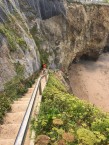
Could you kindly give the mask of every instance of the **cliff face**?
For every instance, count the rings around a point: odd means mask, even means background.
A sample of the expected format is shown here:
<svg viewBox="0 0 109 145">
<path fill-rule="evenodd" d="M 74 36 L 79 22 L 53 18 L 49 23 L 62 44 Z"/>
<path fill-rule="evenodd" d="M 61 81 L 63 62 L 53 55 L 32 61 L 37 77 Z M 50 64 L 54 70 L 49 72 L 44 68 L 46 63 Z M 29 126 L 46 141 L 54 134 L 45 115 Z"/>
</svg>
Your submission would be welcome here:
<svg viewBox="0 0 109 145">
<path fill-rule="evenodd" d="M 37 46 L 36 45 L 34 39 L 33 39 L 26 21 L 27 21 L 25 16 L 20 10 L 18 1 L 12 1 L 10 2 L 6 0 L 4 0 L 0 2 L 0 90 L 1 92 L 4 88 L 5 83 L 9 81 L 18 74 L 18 73 L 24 77 L 24 79 L 27 78 L 32 75 L 35 71 L 39 70 L 40 66 L 40 58 Z M 22 71 L 22 75 L 21 73 Z"/>
<path fill-rule="evenodd" d="M 40 47 L 42 48 L 46 46 L 46 50 L 51 54 L 52 54 L 52 58 L 50 54 L 49 57 L 51 63 L 52 61 L 52 67 L 57 66 L 62 68 L 63 69 L 67 69 L 70 63 L 76 58 L 77 60 L 84 54 L 95 59 L 97 58 L 104 48 L 108 48 L 109 44 L 109 6 L 103 5 L 86 4 L 86 5 L 74 3 L 71 4 L 66 6 L 66 16 L 60 16 L 54 17 L 45 21 L 41 21 L 41 30 L 46 40 L 45 46 L 44 44 Z M 48 43 L 49 45 L 46 44 Z"/>
<path fill-rule="evenodd" d="M 11 1 L 5 0 L 0 1 L 0 85 L 0 90 L 2 90 L 5 83 L 15 76 L 17 74 L 16 67 L 19 63 L 24 69 L 24 77 L 26 78 L 36 71 L 40 68 L 40 61 L 45 62 L 49 64 L 50 68 L 59 68 L 64 70 L 68 70 L 67 69 L 74 59 L 78 60 L 83 54 L 85 54 L 94 58 L 97 58 L 104 48 L 109 48 L 109 5 L 86 4 L 74 3 L 70 3 L 70 4 L 65 1 L 61 0 L 52 1 L 46 0 L 44 1 L 40 0 L 33 1 L 35 0 L 15 0 Z M 50 9 L 47 9 L 49 5 Z"/>
</svg>

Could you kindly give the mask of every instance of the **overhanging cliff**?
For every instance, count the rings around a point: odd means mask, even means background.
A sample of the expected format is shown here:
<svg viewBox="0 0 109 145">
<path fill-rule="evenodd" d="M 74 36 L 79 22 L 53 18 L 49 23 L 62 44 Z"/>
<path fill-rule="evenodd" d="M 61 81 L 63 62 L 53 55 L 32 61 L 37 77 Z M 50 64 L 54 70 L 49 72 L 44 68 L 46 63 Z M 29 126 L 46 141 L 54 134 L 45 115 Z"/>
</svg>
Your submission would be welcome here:
<svg viewBox="0 0 109 145">
<path fill-rule="evenodd" d="M 98 58 L 99 54 L 103 51 L 104 48 L 108 48 L 109 44 L 109 6 L 107 5 L 93 4 L 70 3 L 65 5 L 66 9 L 66 14 L 67 15 L 54 17 L 44 21 L 40 21 L 40 30 L 43 34 L 43 36 L 46 41 L 41 44 L 41 49 L 45 50 L 48 54 L 50 53 L 49 57 L 49 61 L 52 62 L 50 67 L 56 67 L 61 68 L 66 70 L 71 62 L 76 58 L 77 60 L 84 54 L 88 55 L 89 57 L 93 57 L 94 59 Z"/>
</svg>

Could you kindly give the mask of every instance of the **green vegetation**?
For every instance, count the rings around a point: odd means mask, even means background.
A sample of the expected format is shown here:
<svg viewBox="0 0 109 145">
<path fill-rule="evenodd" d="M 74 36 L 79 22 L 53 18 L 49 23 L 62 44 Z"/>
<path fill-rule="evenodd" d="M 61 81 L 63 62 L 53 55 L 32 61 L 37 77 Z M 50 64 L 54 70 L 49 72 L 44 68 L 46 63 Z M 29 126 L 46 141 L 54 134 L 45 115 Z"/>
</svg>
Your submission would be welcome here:
<svg viewBox="0 0 109 145">
<path fill-rule="evenodd" d="M 38 48 L 40 56 L 41 64 L 45 63 L 48 64 L 48 60 L 49 54 L 50 53 L 46 52 L 46 50 L 41 49 L 40 46 L 42 42 L 42 40 L 37 36 L 38 30 L 37 32 L 37 27 L 35 26 L 30 30 L 33 37 L 35 41 L 36 45 Z"/>
<path fill-rule="evenodd" d="M 37 121 L 37 116 L 33 118 L 31 125 L 32 129 L 35 131 L 36 137 L 36 144 L 41 144 L 41 142 L 44 142 L 44 138 L 48 137 L 49 141 L 49 145 L 101 145 L 105 145 L 109 144 L 109 116 L 106 114 L 102 112 L 92 105 L 80 100 L 76 97 L 71 94 L 69 94 L 63 85 L 57 77 L 52 74 L 51 74 L 46 88 L 43 94 L 43 99 L 41 105 L 40 112 Z"/>
<path fill-rule="evenodd" d="M 39 50 L 40 54 L 40 58 L 41 64 L 45 63 L 48 64 L 48 61 L 49 53 L 48 53 L 44 50 L 39 49 L 41 50 Z"/>
<path fill-rule="evenodd" d="M 7 29 L 4 25 L 0 24 L 0 33 L 4 34 L 6 37 L 9 45 L 10 51 L 15 51 L 16 49 L 16 44 L 15 41 L 16 43 L 15 37 L 13 33 L 10 29 L 9 30 L 7 26 Z"/>
<path fill-rule="evenodd" d="M 76 1 L 72 0 L 67 0 L 68 3 L 81 3 L 81 1 L 79 0 Z M 84 0 L 84 2 L 85 2 L 85 1 Z"/>
<path fill-rule="evenodd" d="M 24 79 L 24 66 L 22 65 L 19 62 L 14 64 L 17 75 L 10 81 L 6 84 L 5 83 L 5 88 L 4 92 L 0 93 L 0 125 L 3 121 L 3 118 L 6 112 L 11 109 L 11 107 L 10 105 L 13 101 L 14 100 L 22 96 L 27 90 L 29 86 L 30 88 L 32 84 L 33 84 L 37 74 L 35 74 L 29 78 L 25 80 Z M 17 20 L 13 15 L 9 15 L 10 20 L 6 23 L 4 24 L 0 24 L 0 34 L 1 34 L 6 38 L 9 48 L 10 52 L 16 52 L 19 47 L 25 52 L 26 49 L 28 49 L 26 42 L 22 36 L 23 29 L 23 27 L 28 35 L 29 35 L 27 31 L 26 26 L 23 21 L 19 14 L 17 13 L 16 12 Z M 21 27 L 22 25 L 22 29 Z M 20 21 L 17 21 L 18 20 Z"/>
<path fill-rule="evenodd" d="M 24 76 L 24 66 L 22 65 L 18 62 L 14 64 L 16 71 L 17 75 L 19 78 L 23 78 Z"/>
<path fill-rule="evenodd" d="M 4 122 L 3 121 L 3 117 L 7 111 L 11 109 L 10 105 L 10 101 L 8 97 L 9 96 L 6 96 L 4 92 L 2 93 L 0 93 L 0 123 Z"/>
<path fill-rule="evenodd" d="M 17 45 L 18 43 L 20 47 L 24 49 L 22 50 L 27 49 L 27 45 L 25 41 L 23 41 L 25 40 L 21 38 L 17 38 Z"/>
<path fill-rule="evenodd" d="M 104 0 L 101 2 L 109 3 L 109 0 Z"/>
<path fill-rule="evenodd" d="M 23 16 L 22 18 L 22 14 L 21 14 L 16 11 L 15 11 L 13 15 L 10 15 L 11 22 L 15 21 L 13 22 L 17 23 L 21 24 L 20 25 L 25 31 L 28 35 L 30 35 L 29 31 L 27 30 L 29 30 L 24 18 Z"/>
<path fill-rule="evenodd" d="M 41 42 L 38 36 L 37 37 L 38 30 L 37 32 L 37 27 L 35 25 L 30 31 L 33 37 L 38 48 L 39 50 L 40 48 L 40 44 Z"/>
<path fill-rule="evenodd" d="M 4 35 L 7 39 L 10 51 L 13 52 L 15 52 L 17 49 L 17 45 L 19 45 L 23 50 L 27 49 L 27 45 L 24 39 L 22 38 L 21 37 L 16 31 L 20 31 L 16 29 L 18 29 L 17 26 L 13 26 L 10 22 L 8 25 L 4 24 L 6 25 L 0 24 L 0 33 Z M 15 27 L 15 31 L 14 29 Z"/>
<path fill-rule="evenodd" d="M 24 81 L 23 74 L 23 66 L 18 63 L 17 65 L 16 63 L 17 76 L 12 79 L 12 80 L 7 83 L 6 83 L 4 92 L 2 93 L 0 93 L 0 125 L 3 121 L 3 118 L 7 111 L 9 111 L 11 108 L 10 104 L 14 101 L 12 100 L 15 100 L 19 98 L 25 93 L 27 92 L 28 88 L 32 86 L 32 84 L 36 81 L 34 80 L 38 77 L 38 73 L 35 73 L 27 79 L 25 80 Z"/>
</svg>

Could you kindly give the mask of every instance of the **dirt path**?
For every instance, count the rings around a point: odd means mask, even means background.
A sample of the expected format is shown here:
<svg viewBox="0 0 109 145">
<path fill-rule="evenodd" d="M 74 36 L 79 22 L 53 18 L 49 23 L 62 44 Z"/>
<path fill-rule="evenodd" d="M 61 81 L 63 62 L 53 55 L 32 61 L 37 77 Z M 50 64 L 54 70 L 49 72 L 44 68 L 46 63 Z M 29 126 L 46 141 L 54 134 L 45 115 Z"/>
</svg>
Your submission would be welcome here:
<svg viewBox="0 0 109 145">
<path fill-rule="evenodd" d="M 98 60 L 97 62 L 89 61 L 82 61 L 77 64 L 72 64 L 71 68 L 69 71 L 70 84 L 74 94 L 80 98 L 81 99 L 85 99 L 85 100 L 89 101 L 97 106 L 103 110 L 109 112 L 109 53 L 105 54 L 102 54 Z"/>
</svg>

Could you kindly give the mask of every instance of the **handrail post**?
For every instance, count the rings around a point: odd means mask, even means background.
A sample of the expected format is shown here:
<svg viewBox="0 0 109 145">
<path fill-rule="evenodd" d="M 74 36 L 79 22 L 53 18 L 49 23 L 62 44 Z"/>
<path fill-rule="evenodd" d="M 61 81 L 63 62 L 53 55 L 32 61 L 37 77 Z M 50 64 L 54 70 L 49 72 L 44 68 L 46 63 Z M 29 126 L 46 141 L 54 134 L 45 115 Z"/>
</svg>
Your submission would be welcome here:
<svg viewBox="0 0 109 145">
<path fill-rule="evenodd" d="M 40 80 L 39 89 L 39 94 L 42 95 L 42 91 L 41 82 Z"/>
</svg>

